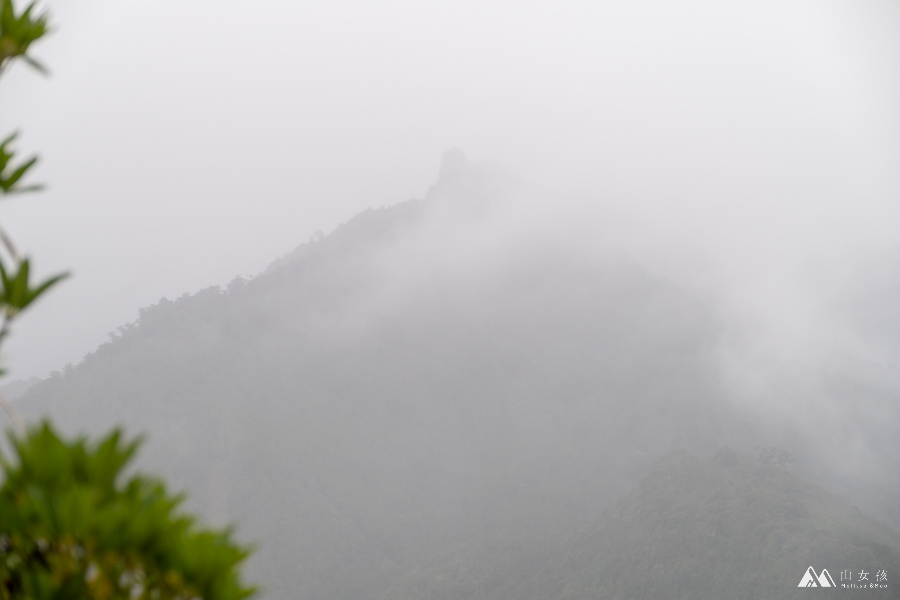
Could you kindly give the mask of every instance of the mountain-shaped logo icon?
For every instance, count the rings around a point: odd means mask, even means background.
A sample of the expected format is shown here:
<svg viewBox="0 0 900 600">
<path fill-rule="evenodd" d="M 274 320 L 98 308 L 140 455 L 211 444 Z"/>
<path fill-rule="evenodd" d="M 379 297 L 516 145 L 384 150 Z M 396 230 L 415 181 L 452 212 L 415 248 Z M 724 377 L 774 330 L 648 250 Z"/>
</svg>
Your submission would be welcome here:
<svg viewBox="0 0 900 600">
<path fill-rule="evenodd" d="M 826 568 L 817 576 L 812 566 L 810 566 L 806 572 L 797 587 L 821 587 L 825 588 L 830 587 L 836 587 L 832 578 Z"/>
</svg>

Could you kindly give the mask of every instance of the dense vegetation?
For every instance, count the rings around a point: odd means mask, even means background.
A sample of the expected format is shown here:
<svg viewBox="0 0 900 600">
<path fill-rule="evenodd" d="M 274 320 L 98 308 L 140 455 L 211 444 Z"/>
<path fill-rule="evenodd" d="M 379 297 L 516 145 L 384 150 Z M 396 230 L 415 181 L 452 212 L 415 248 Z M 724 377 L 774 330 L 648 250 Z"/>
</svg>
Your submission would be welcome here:
<svg viewBox="0 0 900 600">
<path fill-rule="evenodd" d="M 246 557 L 248 552 L 232 543 L 229 531 L 205 531 L 198 527 L 192 517 L 178 512 L 179 497 L 169 494 L 161 481 L 141 476 L 124 477 L 123 471 L 137 451 L 138 442 L 124 443 L 116 430 L 94 445 L 83 440 L 63 441 L 47 423 L 20 437 L 14 437 L 15 461 L 3 461 L 3 482 L 0 488 L 0 599 L 148 598 L 163 599 L 200 597 L 212 600 L 240 600 L 251 595 L 254 590 L 241 582 L 237 567 Z"/>
<path fill-rule="evenodd" d="M 724 446 L 714 457 L 699 459 L 683 452 L 673 452 L 657 464 L 626 498 L 574 534 L 553 547 L 525 539 L 475 543 L 407 575 L 383 596 L 395 600 L 448 600 L 452 598 L 569 600 L 582 598 L 668 600 L 703 598 L 756 600 L 802 598 L 810 591 L 796 587 L 809 565 L 828 569 L 840 587 L 840 571 L 849 570 L 857 583 L 860 571 L 867 571 L 870 584 L 878 571 L 895 572 L 900 568 L 900 537 L 824 490 L 778 467 L 761 463 Z M 896 590 L 888 589 L 865 589 L 868 598 L 895 598 Z M 859 589 L 838 589 L 828 593 L 859 594 Z"/>
</svg>

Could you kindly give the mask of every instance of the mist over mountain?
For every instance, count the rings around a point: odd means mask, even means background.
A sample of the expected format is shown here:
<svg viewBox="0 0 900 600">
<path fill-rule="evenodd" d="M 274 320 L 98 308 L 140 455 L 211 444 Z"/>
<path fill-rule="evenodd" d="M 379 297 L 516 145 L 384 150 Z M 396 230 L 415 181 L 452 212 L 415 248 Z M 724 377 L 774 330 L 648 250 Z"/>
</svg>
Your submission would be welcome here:
<svg viewBox="0 0 900 600">
<path fill-rule="evenodd" d="M 403 576 L 384 598 L 427 600 L 457 598 L 523 599 L 626 598 L 664 599 L 681 598 L 739 598 L 772 599 L 805 598 L 809 591 L 798 588 L 798 564 L 816 564 L 851 565 L 879 565 L 884 574 L 900 567 L 900 537 L 838 498 L 773 464 L 762 464 L 725 446 L 713 456 L 701 459 L 676 450 L 657 463 L 628 495 L 559 544 L 549 545 L 524 536 L 486 543 L 479 539 Z M 850 572 L 834 573 L 836 593 L 844 598 L 862 592 L 878 598 L 894 598 L 896 593 L 889 588 L 840 588 L 851 581 Z M 854 570 L 851 579 L 859 585 L 859 570 Z"/>
<path fill-rule="evenodd" d="M 897 573 L 898 537 L 845 504 L 851 502 L 894 526 L 900 523 L 896 390 L 896 336 L 889 328 L 895 305 L 871 302 L 863 284 L 826 296 L 860 343 L 842 356 L 828 351 L 797 367 L 763 351 L 773 347 L 747 317 L 743 321 L 666 265 L 622 240 L 626 218 L 612 210 L 601 228 L 580 229 L 565 215 L 543 218 L 527 205 L 528 191 L 490 164 L 468 162 L 460 151 L 449 151 L 426 197 L 363 212 L 327 235 L 317 235 L 257 275 L 149 306 L 83 361 L 30 388 L 18 402 L 30 419 L 48 415 L 63 431 L 99 433 L 116 424 L 148 435 L 140 467 L 166 474 L 175 487 L 190 490 L 189 504 L 213 523 L 237 523 L 240 537 L 260 544 L 250 571 L 269 597 L 336 599 L 427 597 L 714 597 L 728 586 L 717 579 L 691 580 L 685 573 L 754 528 L 794 527 L 810 551 L 796 556 L 770 536 L 748 571 L 758 578 L 778 564 L 779 582 L 794 587 L 811 561 L 869 561 L 857 566 Z M 677 595 L 611 590 L 615 553 L 626 551 L 681 582 Z M 457 564 L 481 567 L 506 581 L 457 593 L 439 583 Z M 744 524 L 680 552 L 677 540 L 707 526 L 718 510 Z M 751 458 L 772 445 L 794 456 L 790 474 Z M 859 544 L 844 547 L 828 535 L 831 518 L 859 534 Z M 674 534 L 661 540 L 654 536 L 653 519 L 662 519 Z M 719 565 L 730 574 L 745 560 L 738 552 Z M 846 422 L 851 406 L 866 413 L 866 422 Z M 821 333 L 836 347 L 842 331 L 829 327 Z M 524 596 L 525 574 L 542 576 Z M 747 489 L 762 499 L 754 506 Z"/>
</svg>

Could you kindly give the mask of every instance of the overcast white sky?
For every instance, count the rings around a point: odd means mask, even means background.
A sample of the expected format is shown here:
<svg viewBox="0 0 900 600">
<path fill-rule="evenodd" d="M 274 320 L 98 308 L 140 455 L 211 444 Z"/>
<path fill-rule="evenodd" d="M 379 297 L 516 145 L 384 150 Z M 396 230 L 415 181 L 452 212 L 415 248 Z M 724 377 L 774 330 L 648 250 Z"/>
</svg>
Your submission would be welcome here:
<svg viewBox="0 0 900 600">
<path fill-rule="evenodd" d="M 752 269 L 798 257 L 842 255 L 852 246 L 897 244 L 900 219 L 900 4 L 893 0 L 607 1 L 454 0 L 406 1 L 61 0 L 46 3 L 57 31 L 33 50 L 54 72 L 49 80 L 17 67 L 0 81 L 0 133 L 21 128 L 20 151 L 41 153 L 38 179 L 50 185 L 46 193 L 5 203 L 0 219 L 44 274 L 70 268 L 75 275 L 24 318 L 3 350 L 13 378 L 42 374 L 79 360 L 118 326 L 135 319 L 139 307 L 258 271 L 320 230 L 327 232 L 362 209 L 420 197 L 434 180 L 442 151 L 462 147 L 471 158 L 493 161 L 544 190 L 544 208 L 558 204 L 590 216 L 592 200 L 566 201 L 572 196 L 610 199 L 648 221 L 647 237 L 679 236 Z"/>
</svg>

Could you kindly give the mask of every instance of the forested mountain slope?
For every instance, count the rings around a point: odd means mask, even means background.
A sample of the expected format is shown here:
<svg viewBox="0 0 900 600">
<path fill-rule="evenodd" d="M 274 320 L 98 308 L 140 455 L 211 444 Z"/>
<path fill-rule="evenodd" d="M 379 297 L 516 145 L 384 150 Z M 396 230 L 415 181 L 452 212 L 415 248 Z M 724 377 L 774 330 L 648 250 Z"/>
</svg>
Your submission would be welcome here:
<svg viewBox="0 0 900 600">
<path fill-rule="evenodd" d="M 623 256 L 588 254 L 526 234 L 505 244 L 491 243 L 492 202 L 504 189 L 493 171 L 451 156 L 427 198 L 362 213 L 329 235 L 303 245 L 258 276 L 151 306 L 80 364 L 30 389 L 19 403 L 32 419 L 47 414 L 64 430 L 100 432 L 115 424 L 150 435 L 141 460 L 190 492 L 192 506 L 216 523 L 236 522 L 240 537 L 259 542 L 251 574 L 271 597 L 334 600 L 376 599 L 403 577 L 458 549 L 498 542 L 535 547 L 535 561 L 549 548 L 557 548 L 627 493 L 674 446 L 705 457 L 726 444 L 749 449 L 760 433 L 732 409 L 709 356 L 718 328 L 709 310 L 672 284 L 653 277 Z"/>
<path fill-rule="evenodd" d="M 826 568 L 838 589 L 819 592 L 842 597 L 897 598 L 890 574 L 900 571 L 900 536 L 841 500 L 775 465 L 763 464 L 724 446 L 714 457 L 699 459 L 683 452 L 673 452 L 653 468 L 627 497 L 557 546 L 526 538 L 475 542 L 405 576 L 383 596 L 395 600 L 443 600 L 467 598 L 489 600 L 571 600 L 583 598 L 665 600 L 705 598 L 723 600 L 777 600 L 808 597 L 810 590 L 797 588 L 808 567 L 813 566 L 817 576 Z"/>
</svg>

